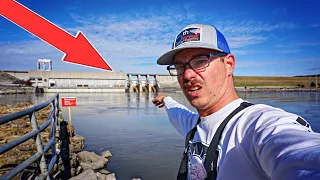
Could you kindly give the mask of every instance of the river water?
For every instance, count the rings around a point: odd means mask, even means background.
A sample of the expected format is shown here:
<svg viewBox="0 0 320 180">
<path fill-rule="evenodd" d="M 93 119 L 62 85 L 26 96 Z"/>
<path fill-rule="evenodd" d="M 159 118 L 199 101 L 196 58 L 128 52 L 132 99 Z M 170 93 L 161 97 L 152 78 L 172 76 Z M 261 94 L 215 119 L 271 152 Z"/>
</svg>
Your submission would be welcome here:
<svg viewBox="0 0 320 180">
<path fill-rule="evenodd" d="M 140 178 L 144 180 L 160 180 L 175 179 L 182 153 L 184 144 L 184 138 L 177 133 L 168 120 L 165 110 L 155 107 L 151 101 L 157 94 L 151 93 L 78 93 L 76 94 L 70 93 L 60 94 L 60 97 L 77 97 L 77 106 L 71 108 L 72 122 L 76 129 L 76 133 L 86 137 L 85 150 L 94 152 L 98 154 L 106 150 L 110 150 L 113 156 L 108 164 L 107 169 L 112 172 L 116 173 L 117 179 L 122 180 L 128 180 L 134 178 Z M 239 96 L 254 103 L 262 103 L 281 108 L 287 111 L 300 115 L 310 123 L 313 130 L 320 133 L 320 92 L 280 92 L 274 93 L 258 92 L 256 93 L 239 93 Z M 0 95 L 0 102 L 6 104 L 12 104 L 18 102 L 28 101 L 38 104 L 43 102 L 55 94 L 44 94 L 35 96 L 34 94 L 19 94 L 17 95 Z M 166 93 L 192 110 L 195 110 L 189 104 L 183 94 L 179 93 Z M 64 119 L 68 120 L 68 113 L 67 108 L 62 107 L 62 112 Z"/>
</svg>

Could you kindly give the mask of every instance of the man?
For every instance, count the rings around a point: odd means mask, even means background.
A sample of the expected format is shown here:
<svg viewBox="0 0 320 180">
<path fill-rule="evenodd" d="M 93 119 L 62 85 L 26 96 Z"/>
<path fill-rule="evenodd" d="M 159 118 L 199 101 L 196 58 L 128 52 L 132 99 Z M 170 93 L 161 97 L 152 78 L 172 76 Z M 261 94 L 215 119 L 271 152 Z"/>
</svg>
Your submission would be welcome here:
<svg viewBox="0 0 320 180">
<path fill-rule="evenodd" d="M 183 91 L 188 100 L 198 113 L 192 112 L 169 97 L 160 94 L 152 101 L 155 105 L 161 107 L 165 106 L 169 119 L 178 132 L 186 138 L 186 149 L 182 159 L 177 179 L 255 179 L 320 179 L 320 135 L 312 131 L 308 123 L 300 117 L 294 114 L 286 112 L 280 109 L 261 104 L 252 104 L 239 98 L 235 90 L 232 76 L 235 65 L 235 57 L 231 54 L 227 42 L 222 33 L 212 26 L 197 24 L 191 24 L 183 29 L 177 36 L 173 43 L 172 50 L 159 57 L 157 63 L 161 65 L 169 65 L 167 68 L 170 74 L 176 76 Z"/>
</svg>

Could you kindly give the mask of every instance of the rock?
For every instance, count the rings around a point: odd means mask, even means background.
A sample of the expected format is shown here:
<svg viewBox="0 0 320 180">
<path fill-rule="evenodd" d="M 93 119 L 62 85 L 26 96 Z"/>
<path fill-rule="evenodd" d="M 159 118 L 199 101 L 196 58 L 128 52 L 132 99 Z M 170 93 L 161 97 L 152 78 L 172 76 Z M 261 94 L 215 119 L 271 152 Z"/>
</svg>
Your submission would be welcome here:
<svg viewBox="0 0 320 180">
<path fill-rule="evenodd" d="M 141 180 L 141 178 L 134 178 L 131 180 Z"/>
<path fill-rule="evenodd" d="M 76 168 L 78 165 L 77 158 L 77 154 L 73 153 L 70 155 L 70 167 L 72 168 Z"/>
<path fill-rule="evenodd" d="M 0 144 L 4 144 L 8 142 L 6 141 L 8 140 L 2 139 L 0 140 Z"/>
<path fill-rule="evenodd" d="M 112 174 L 105 175 L 106 179 L 107 180 L 116 180 L 116 178 L 115 173 L 110 173 Z"/>
<path fill-rule="evenodd" d="M 98 172 L 97 171 L 96 175 L 98 179 L 99 180 L 105 180 L 106 179 L 105 175 Z"/>
<path fill-rule="evenodd" d="M 77 176 L 76 176 L 72 178 L 69 179 L 71 180 L 96 180 L 98 179 L 96 175 L 92 169 L 89 169 L 85 171 Z"/>
<path fill-rule="evenodd" d="M 71 144 L 70 142 L 71 148 L 70 146 L 71 150 L 71 153 L 78 153 L 84 150 L 84 148 L 85 138 L 79 135 L 75 135 L 74 137 L 70 138 Z"/>
<path fill-rule="evenodd" d="M 95 169 L 100 169 L 104 168 L 108 161 L 108 160 L 102 157 L 97 155 L 93 152 L 84 151 L 79 153 L 78 152 L 77 156 L 80 163 L 80 166 L 85 170 L 90 169 L 97 170 Z"/>
<path fill-rule="evenodd" d="M 70 172 L 71 176 L 71 177 L 75 177 L 76 175 L 76 169 L 75 168 L 71 168 Z"/>
<path fill-rule="evenodd" d="M 108 150 L 103 152 L 102 152 L 101 156 L 109 160 L 110 160 L 110 159 L 112 156 L 111 152 Z"/>
<path fill-rule="evenodd" d="M 80 166 L 79 165 L 76 169 L 76 175 L 80 174 L 82 171 L 82 167 Z"/>
<path fill-rule="evenodd" d="M 103 169 L 99 171 L 101 174 L 105 174 L 106 175 L 111 173 L 107 170 Z"/>
<path fill-rule="evenodd" d="M 113 173 L 106 175 L 102 174 L 98 172 L 96 173 L 98 180 L 116 180 L 116 178 L 115 173 Z"/>
</svg>

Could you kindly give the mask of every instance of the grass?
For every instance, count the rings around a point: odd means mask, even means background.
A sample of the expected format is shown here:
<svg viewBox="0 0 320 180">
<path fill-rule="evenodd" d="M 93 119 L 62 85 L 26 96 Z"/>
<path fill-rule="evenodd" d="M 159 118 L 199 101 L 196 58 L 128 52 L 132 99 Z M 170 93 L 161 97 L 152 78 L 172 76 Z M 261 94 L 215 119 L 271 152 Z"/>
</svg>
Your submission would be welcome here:
<svg viewBox="0 0 320 180">
<path fill-rule="evenodd" d="M 310 81 L 309 77 L 281 77 L 253 76 L 234 76 L 234 80 L 235 86 L 240 87 L 249 86 L 247 87 L 262 86 L 293 86 L 298 87 L 298 85 L 304 85 L 304 87 L 309 87 L 310 83 Z M 311 82 L 315 82 L 315 78 L 313 77 L 312 76 Z M 320 76 L 318 79 L 318 83 L 320 83 Z"/>
</svg>

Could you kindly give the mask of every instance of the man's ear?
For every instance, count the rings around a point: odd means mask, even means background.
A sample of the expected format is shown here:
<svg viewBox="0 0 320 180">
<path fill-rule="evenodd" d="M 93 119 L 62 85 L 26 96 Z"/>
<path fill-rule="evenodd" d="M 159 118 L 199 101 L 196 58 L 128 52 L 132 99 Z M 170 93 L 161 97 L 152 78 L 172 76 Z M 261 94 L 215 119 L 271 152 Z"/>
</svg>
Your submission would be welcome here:
<svg viewBox="0 0 320 180">
<path fill-rule="evenodd" d="M 225 58 L 226 68 L 228 75 L 228 76 L 232 76 L 233 72 L 234 72 L 235 62 L 235 58 L 233 54 L 228 54 Z"/>
</svg>

